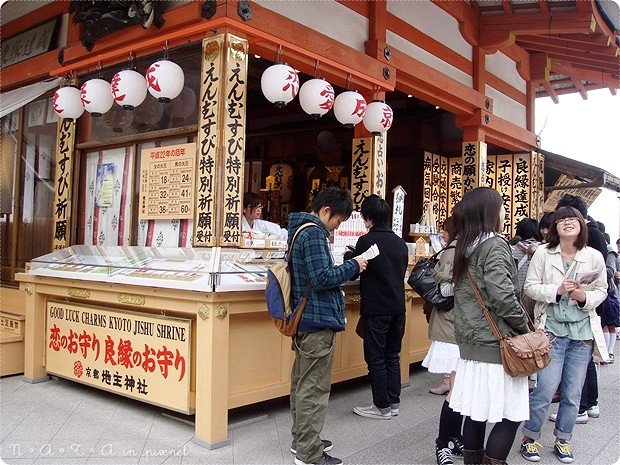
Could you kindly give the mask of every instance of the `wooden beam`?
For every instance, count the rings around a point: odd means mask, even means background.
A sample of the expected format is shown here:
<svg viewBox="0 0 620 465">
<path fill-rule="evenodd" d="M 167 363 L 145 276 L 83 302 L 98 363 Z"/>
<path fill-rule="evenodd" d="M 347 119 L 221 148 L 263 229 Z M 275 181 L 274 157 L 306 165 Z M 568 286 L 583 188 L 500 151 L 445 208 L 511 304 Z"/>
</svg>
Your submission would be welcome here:
<svg viewBox="0 0 620 465">
<path fill-rule="evenodd" d="M 530 62 L 530 71 L 532 80 L 549 80 L 551 71 L 551 61 L 546 54 L 542 53 L 535 53 L 531 55 Z"/>
<path fill-rule="evenodd" d="M 457 116 L 455 120 L 456 126 L 462 128 L 479 126 L 483 128 L 486 142 L 490 142 L 511 150 L 531 150 L 536 148 L 536 135 L 531 131 L 522 128 L 489 112 L 482 110 L 477 110 L 472 116 Z"/>
<path fill-rule="evenodd" d="M 495 33 L 502 33 L 506 34 L 513 33 L 517 35 L 522 34 L 541 34 L 564 33 L 587 33 L 595 31 L 596 23 L 592 13 L 563 12 L 551 12 L 549 13 L 520 13 L 497 15 L 487 15 L 479 18 L 479 38 L 482 43 L 485 36 Z"/>
<path fill-rule="evenodd" d="M 601 32 L 607 37 L 615 44 L 617 39 L 616 40 L 617 31 L 609 28 L 606 21 L 601 14 L 596 0 L 590 0 L 589 2 L 591 6 L 590 7 L 592 11 L 596 25 Z"/>
<path fill-rule="evenodd" d="M 617 74 L 601 71 L 603 70 L 588 70 L 565 61 L 559 60 L 553 60 L 551 64 L 553 71 L 560 74 L 573 75 L 583 80 L 603 85 L 603 86 L 617 89 L 620 88 L 620 79 Z"/>
<path fill-rule="evenodd" d="M 384 0 L 375 0 L 370 2 L 369 35 L 370 40 L 377 39 L 377 40 L 386 41 L 387 15 L 388 17 L 387 8 L 387 2 Z M 365 3 L 363 2 L 354 2 L 357 3 Z"/>
<path fill-rule="evenodd" d="M 585 44 L 596 44 L 606 46 L 614 45 L 614 41 L 607 37 L 603 35 L 592 33 L 586 34 L 548 34 L 543 36 L 553 38 L 559 38 L 563 40 L 571 42 L 575 42 Z"/>
<path fill-rule="evenodd" d="M 570 79 L 574 86 L 579 92 L 583 100 L 587 100 L 588 96 L 587 91 L 580 79 L 576 78 L 573 76 L 569 76 Z"/>
<path fill-rule="evenodd" d="M 616 89 L 614 88 L 609 88 L 610 92 L 613 96 L 616 96 Z"/>
<path fill-rule="evenodd" d="M 539 3 L 540 8 L 542 13 L 548 13 L 549 11 L 549 4 L 548 0 L 540 0 Z"/>
<path fill-rule="evenodd" d="M 382 61 L 388 62 L 384 55 L 384 51 L 387 47 L 391 53 L 390 63 L 398 70 L 396 88 L 459 115 L 470 115 L 478 108 L 488 108 L 492 112 L 492 99 L 446 75 L 418 60 L 380 41 L 367 41 L 365 53 Z"/>
<path fill-rule="evenodd" d="M 617 68 L 620 68 L 620 59 L 615 55 L 615 51 L 611 48 L 607 49 L 607 53 L 600 53 L 592 51 L 586 51 L 573 48 L 566 45 L 555 45 L 551 43 L 547 43 L 531 42 L 527 40 L 518 39 L 518 44 L 527 49 L 547 53 L 552 53 L 558 56 L 564 56 L 570 59 L 576 58 L 591 61 L 599 61 L 611 63 L 617 62 Z"/>
<path fill-rule="evenodd" d="M 619 68 L 619 64 L 618 60 L 613 58 L 606 60 L 591 59 L 587 58 L 575 57 L 574 56 L 568 57 L 565 55 L 551 52 L 546 55 L 553 60 L 558 60 L 567 61 L 576 65 L 580 66 L 587 66 L 591 67 L 595 69 L 602 69 L 611 72 L 618 72 Z"/>
<path fill-rule="evenodd" d="M 472 52 L 473 58 L 473 87 L 475 90 L 484 94 L 485 93 L 486 75 L 487 75 L 486 70 L 485 60 L 486 56 L 484 50 L 479 47 L 474 47 Z"/>
<path fill-rule="evenodd" d="M 510 44 L 505 44 L 499 48 L 499 52 L 500 51 L 515 61 L 517 71 L 521 77 L 521 78 L 528 82 L 531 78 L 530 71 L 530 54 L 523 48 L 517 44 L 513 43 L 508 43 Z"/>
<path fill-rule="evenodd" d="M 541 83 L 546 90 L 548 95 L 552 99 L 555 104 L 559 104 L 559 98 L 553 87 L 550 83 L 550 82 L 546 80 L 542 80 Z"/>
<path fill-rule="evenodd" d="M 502 6 L 505 14 L 512 14 L 513 12 L 512 4 L 510 0 L 502 0 Z"/>
<path fill-rule="evenodd" d="M 569 49 L 577 51 L 586 52 L 607 56 L 616 56 L 620 55 L 620 48 L 591 41 L 588 42 L 576 41 L 566 39 L 561 35 L 552 36 L 522 35 L 517 38 L 517 42 L 519 45 L 524 46 L 531 44 L 536 44 L 560 48 L 566 51 Z M 585 37 L 591 37 L 594 41 L 595 35 L 582 35 Z"/>
<path fill-rule="evenodd" d="M 50 70 L 58 66 L 58 50 L 54 50 L 23 61 L 1 70 L 0 90 L 4 92 L 43 80 L 49 77 Z"/>
<path fill-rule="evenodd" d="M 536 88 L 536 84 L 532 81 L 527 82 L 526 95 L 527 104 L 526 105 L 526 128 L 530 131 L 535 131 L 535 108 Z"/>
<path fill-rule="evenodd" d="M 487 72 L 486 75 L 486 84 L 487 84 L 503 94 L 523 105 L 527 105 L 527 99 L 526 94 L 500 78 L 496 76 L 491 73 Z"/>
<path fill-rule="evenodd" d="M 478 22 L 479 16 L 476 2 L 475 1 L 468 3 L 463 1 L 445 0 L 431 0 L 431 2 L 449 14 L 456 19 L 459 25 L 459 30 L 463 38 L 472 46 L 478 46 Z"/>
</svg>

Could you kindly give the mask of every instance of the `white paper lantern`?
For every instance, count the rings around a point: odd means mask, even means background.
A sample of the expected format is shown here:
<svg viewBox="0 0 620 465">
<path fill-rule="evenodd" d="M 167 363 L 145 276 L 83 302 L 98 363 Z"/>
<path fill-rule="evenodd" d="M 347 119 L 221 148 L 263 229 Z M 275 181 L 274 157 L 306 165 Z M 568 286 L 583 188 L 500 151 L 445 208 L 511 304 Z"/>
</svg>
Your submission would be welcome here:
<svg viewBox="0 0 620 465">
<path fill-rule="evenodd" d="M 375 136 L 387 131 L 391 127 L 393 120 L 393 112 L 390 106 L 383 102 L 377 100 L 367 105 L 366 113 L 363 119 L 363 123 L 365 128 Z"/>
<path fill-rule="evenodd" d="M 143 102 L 147 94 L 147 85 L 144 76 L 133 70 L 123 70 L 115 74 L 111 82 L 111 87 L 114 100 L 117 104 L 121 105 L 123 109 L 132 110 Z"/>
<path fill-rule="evenodd" d="M 53 107 L 55 112 L 61 117 L 65 119 L 77 119 L 83 114 L 84 108 L 81 103 L 80 96 L 80 91 L 78 88 L 71 86 L 66 86 L 58 89 L 53 96 Z"/>
<path fill-rule="evenodd" d="M 81 103 L 85 110 L 95 117 L 99 117 L 111 109 L 114 102 L 110 83 L 102 79 L 96 78 L 83 83 L 80 90 Z"/>
<path fill-rule="evenodd" d="M 353 127 L 360 122 L 361 122 L 365 115 L 366 111 L 366 101 L 362 95 L 355 91 L 345 91 L 337 96 L 334 102 L 334 114 L 339 122 L 349 128 Z"/>
<path fill-rule="evenodd" d="M 148 92 L 155 97 L 161 102 L 166 103 L 175 98 L 180 94 L 184 86 L 184 74 L 182 68 L 177 64 L 169 60 L 163 59 L 152 64 L 148 69 L 146 73 L 146 77 Z"/>
<path fill-rule="evenodd" d="M 334 89 L 326 80 L 319 78 L 306 81 L 301 87 L 299 93 L 299 98 L 302 109 L 307 113 L 317 119 L 325 114 L 333 107 L 334 101 Z"/>
<path fill-rule="evenodd" d="M 280 63 L 271 66 L 264 71 L 261 78 L 261 89 L 266 98 L 280 108 L 284 106 L 295 98 L 299 90 L 299 78 L 295 70 L 291 67 L 284 63 Z"/>
</svg>

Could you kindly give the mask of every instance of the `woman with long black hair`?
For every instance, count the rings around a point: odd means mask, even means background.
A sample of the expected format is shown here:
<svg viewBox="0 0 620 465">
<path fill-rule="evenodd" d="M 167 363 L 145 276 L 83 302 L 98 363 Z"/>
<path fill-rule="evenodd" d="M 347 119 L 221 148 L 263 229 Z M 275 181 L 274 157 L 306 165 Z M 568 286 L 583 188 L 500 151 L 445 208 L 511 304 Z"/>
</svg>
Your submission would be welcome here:
<svg viewBox="0 0 620 465">
<path fill-rule="evenodd" d="M 506 374 L 502 365 L 498 342 L 489 325 L 472 286 L 477 286 L 484 302 L 503 335 L 525 334 L 530 331 L 526 314 L 519 302 L 517 271 L 509 243 L 499 232 L 503 224 L 505 213 L 501 197 L 496 190 L 489 188 L 477 188 L 465 193 L 454 214 L 457 234 L 453 273 L 455 288 L 454 324 L 455 338 L 461 352 L 449 407 L 465 416 L 463 430 L 464 464 L 504 464 L 511 448 L 520 422 L 529 418 L 528 376 L 512 377 Z M 495 424 L 488 437 L 485 448 L 486 422 Z"/>
</svg>

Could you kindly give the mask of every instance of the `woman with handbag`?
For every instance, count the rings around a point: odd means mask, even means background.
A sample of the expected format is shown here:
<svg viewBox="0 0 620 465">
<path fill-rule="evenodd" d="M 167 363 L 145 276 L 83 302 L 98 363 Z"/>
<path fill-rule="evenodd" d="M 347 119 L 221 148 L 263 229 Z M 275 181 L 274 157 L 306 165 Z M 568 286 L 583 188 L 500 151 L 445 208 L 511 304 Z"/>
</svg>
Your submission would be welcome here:
<svg viewBox="0 0 620 465">
<path fill-rule="evenodd" d="M 500 351 L 500 344 L 483 312 L 483 306 L 488 308 L 489 315 L 502 335 L 514 335 L 530 333 L 526 313 L 517 299 L 518 282 L 516 267 L 509 244 L 499 233 L 504 221 L 505 213 L 501 197 L 496 190 L 489 188 L 476 188 L 465 193 L 462 199 L 453 212 L 458 236 L 454 261 L 454 322 L 455 338 L 461 352 L 449 407 L 465 416 L 463 430 L 464 464 L 504 464 L 511 448 L 520 422 L 528 418 L 528 376 L 511 377 L 505 372 Z M 486 422 L 496 423 L 489 435 L 485 446 Z M 481 301 L 476 295 L 478 288 Z"/>
<path fill-rule="evenodd" d="M 607 356 L 600 320 L 595 308 L 607 297 L 605 265 L 600 251 L 587 246 L 588 232 L 584 218 L 578 210 L 569 206 L 557 208 L 554 222 L 547 236 L 548 244 L 538 248 L 533 257 L 528 271 L 524 288 L 525 293 L 537 301 L 534 311 L 541 328 L 546 330 L 552 341 L 552 355 L 550 364 L 537 373 L 537 385 L 530 395 L 530 415 L 523 428 L 524 437 L 521 446 L 521 455 L 529 461 L 537 462 L 541 460 L 539 439 L 553 395 L 559 386 L 561 391 L 561 398 L 554 428 L 555 443 L 553 452 L 562 463 L 573 463 L 573 454 L 569 443 L 578 413 L 582 389 L 593 350 L 605 361 Z M 592 272 L 599 272 L 594 279 Z"/>
<path fill-rule="evenodd" d="M 437 465 L 453 465 L 453 456 L 462 457 L 463 451 L 462 436 L 461 432 L 463 419 L 461 414 L 452 410 L 449 405 L 451 387 L 454 382 L 459 353 L 454 336 L 454 320 L 452 308 L 445 310 L 433 306 L 430 315 L 428 333 L 431 345 L 422 365 L 427 368 L 430 373 L 443 373 L 445 382 L 437 388 L 432 388 L 428 391 L 434 394 L 447 394 L 441 410 L 438 436 L 436 440 L 436 455 Z M 452 270 L 454 257 L 455 235 L 454 219 L 449 216 L 443 223 L 442 241 L 446 246 L 439 256 L 439 261 L 435 267 L 435 280 L 443 296 L 453 296 Z"/>
</svg>

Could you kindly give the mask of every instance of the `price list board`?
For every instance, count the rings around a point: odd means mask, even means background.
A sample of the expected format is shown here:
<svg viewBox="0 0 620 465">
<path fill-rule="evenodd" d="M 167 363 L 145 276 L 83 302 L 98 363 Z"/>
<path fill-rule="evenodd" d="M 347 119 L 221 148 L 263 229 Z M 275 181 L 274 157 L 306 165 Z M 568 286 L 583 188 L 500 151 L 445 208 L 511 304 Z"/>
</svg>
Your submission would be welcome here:
<svg viewBox="0 0 620 465">
<path fill-rule="evenodd" d="M 141 152 L 140 200 L 139 219 L 143 220 L 158 219 L 191 219 L 194 211 L 195 164 L 196 150 L 195 143 L 170 146 L 145 149 Z"/>
</svg>

